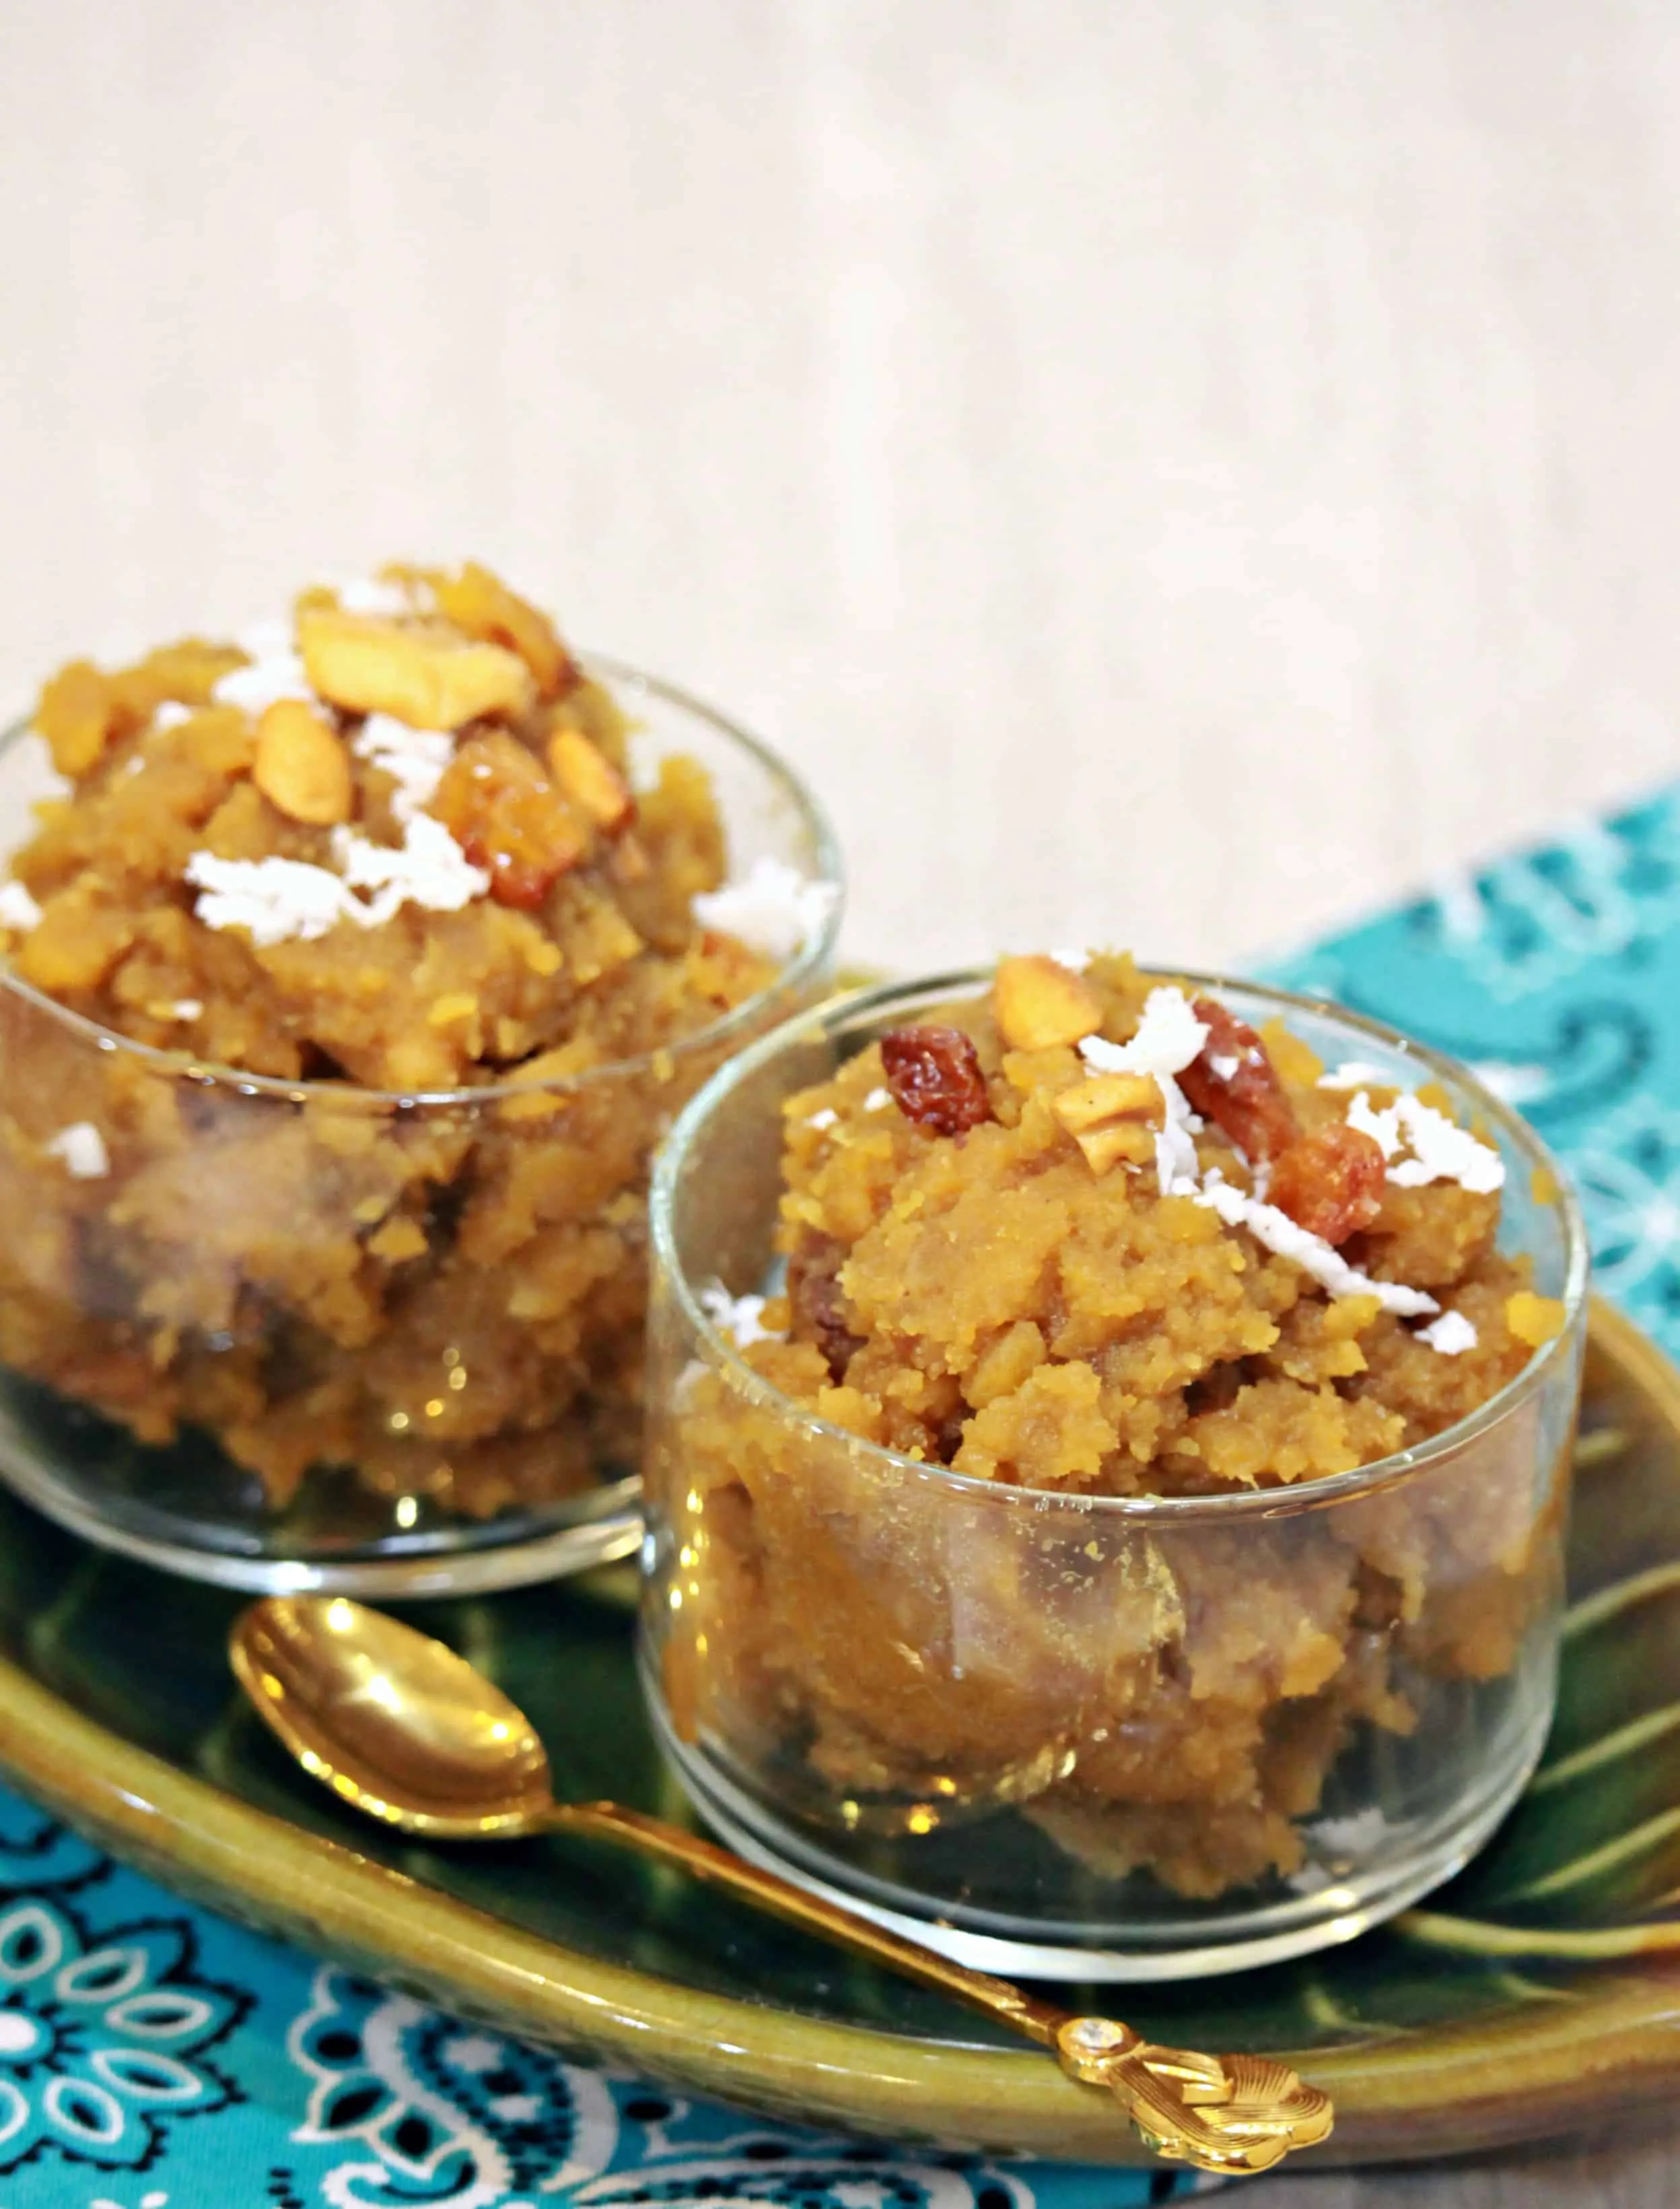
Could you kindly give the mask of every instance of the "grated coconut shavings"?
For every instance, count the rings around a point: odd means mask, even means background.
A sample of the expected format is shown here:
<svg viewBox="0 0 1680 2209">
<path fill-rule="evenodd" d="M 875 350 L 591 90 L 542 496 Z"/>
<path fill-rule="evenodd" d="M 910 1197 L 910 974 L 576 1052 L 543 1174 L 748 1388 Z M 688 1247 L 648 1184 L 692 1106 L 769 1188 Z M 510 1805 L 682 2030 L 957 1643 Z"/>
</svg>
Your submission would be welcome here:
<svg viewBox="0 0 1680 2209">
<path fill-rule="evenodd" d="M 806 878 L 782 859 L 761 855 L 742 881 L 726 883 L 716 891 L 698 893 L 692 900 L 693 916 L 702 926 L 730 935 L 772 958 L 788 959 L 816 940 L 831 915 L 839 894 L 835 886 Z"/>
<path fill-rule="evenodd" d="M 700 1287 L 697 1299 L 713 1327 L 731 1337 L 738 1348 L 744 1349 L 759 1341 L 783 1339 L 778 1333 L 763 1326 L 762 1317 L 767 1297 L 752 1293 L 733 1297 L 720 1280 L 715 1279 Z"/>
<path fill-rule="evenodd" d="M 1155 1078 L 1164 1103 L 1165 1125 L 1154 1137 L 1155 1165 L 1161 1195 L 1193 1194 L 1199 1185 L 1199 1165 L 1193 1139 L 1201 1124 L 1175 1078 L 1194 1062 L 1206 1044 L 1209 1030 L 1195 1015 L 1189 1001 L 1176 985 L 1153 989 L 1145 1003 L 1136 1032 L 1129 1043 L 1119 1046 L 1098 1037 L 1087 1037 L 1079 1046 L 1082 1060 L 1096 1073 L 1142 1074 Z"/>
<path fill-rule="evenodd" d="M 390 776 L 396 785 L 390 802 L 392 816 L 401 824 L 413 820 L 430 803 L 454 755 L 455 739 L 452 732 L 412 727 L 390 714 L 371 713 L 350 743 L 355 755 Z"/>
<path fill-rule="evenodd" d="M 186 879 L 202 893 L 196 905 L 197 918 L 213 929 L 244 928 L 258 946 L 318 939 L 343 920 L 368 929 L 388 923 L 407 902 L 434 911 L 459 911 L 491 887 L 488 873 L 473 866 L 442 823 L 423 815 L 407 822 L 400 847 L 380 846 L 346 828 L 334 831 L 331 845 L 341 872 L 272 856 L 259 861 L 224 860 L 205 852 L 193 854 L 185 869 Z M 358 888 L 374 893 L 366 900 L 353 894 Z"/>
<path fill-rule="evenodd" d="M 1413 1155 L 1389 1166 L 1388 1180 L 1400 1187 L 1422 1187 L 1438 1181 L 1451 1181 L 1474 1193 L 1491 1194 L 1502 1187 L 1506 1173 L 1498 1152 L 1412 1094 L 1402 1092 L 1390 1107 L 1380 1111 L 1373 1108 L 1367 1091 L 1357 1092 L 1346 1112 L 1348 1124 L 1371 1136 L 1382 1150 L 1385 1161 L 1394 1161 L 1403 1148 L 1409 1148 Z"/>
<path fill-rule="evenodd" d="M 9 881 L 0 885 L 0 925 L 21 932 L 31 930 L 39 923 L 42 909 L 24 884 L 15 881 Z"/>
<path fill-rule="evenodd" d="M 1193 1139 L 1201 1125 L 1176 1080 L 1205 1046 L 1208 1030 L 1181 990 L 1165 985 L 1150 991 L 1135 1035 L 1123 1046 L 1088 1037 L 1079 1046 L 1084 1062 L 1098 1073 L 1144 1073 L 1156 1079 L 1164 1101 L 1165 1124 L 1155 1138 L 1156 1170 L 1161 1195 L 1186 1196 L 1214 1211 L 1227 1225 L 1244 1228 L 1267 1249 L 1295 1263 L 1334 1296 L 1369 1295 L 1396 1315 L 1412 1317 L 1440 1313 L 1439 1303 L 1424 1291 L 1370 1278 L 1349 1264 L 1333 1246 L 1265 1201 L 1267 1170 L 1256 1171 L 1252 1194 L 1228 1183 L 1217 1168 L 1202 1177 Z M 1390 1171 L 1390 1178 L 1406 1187 L 1449 1177 L 1471 1189 L 1496 1189 L 1503 1181 L 1503 1166 L 1496 1153 L 1433 1109 L 1405 1094 L 1384 1114 L 1376 1114 L 1363 1088 L 1347 1108 L 1347 1123 L 1375 1135 L 1388 1160 L 1406 1144 L 1414 1155 Z M 1448 1313 L 1419 1335 L 1443 1354 L 1454 1355 L 1474 1345 L 1474 1329 L 1460 1315 Z M 1352 1064 L 1322 1078 L 1319 1086 L 1335 1089 L 1369 1072 Z M 1210 1062 L 1215 1074 L 1228 1080 L 1237 1073 L 1241 1060 L 1222 1055 Z"/>
<path fill-rule="evenodd" d="M 211 693 L 216 703 L 238 707 L 256 717 L 274 703 L 287 700 L 316 702 L 300 658 L 288 647 L 254 659 L 250 665 L 230 671 L 218 679 Z"/>
<path fill-rule="evenodd" d="M 1448 1309 L 1430 1324 L 1417 1330 L 1417 1338 L 1441 1355 L 1457 1356 L 1475 1348 L 1479 1339 L 1474 1323 L 1460 1312 Z"/>
<path fill-rule="evenodd" d="M 1439 1312 L 1439 1303 L 1424 1291 L 1371 1279 L 1351 1267 L 1331 1244 L 1304 1229 L 1285 1213 L 1233 1187 L 1214 1168 L 1195 1195 L 1195 1201 L 1214 1210 L 1228 1225 L 1244 1227 L 1265 1248 L 1298 1265 L 1334 1296 L 1374 1296 L 1385 1309 L 1404 1317 Z"/>
<path fill-rule="evenodd" d="M 334 592 L 340 608 L 346 614 L 374 619 L 401 619 L 430 609 L 431 592 L 424 586 L 410 586 L 400 581 L 379 577 L 351 577 L 328 582 L 326 587 Z"/>
<path fill-rule="evenodd" d="M 48 1154 L 62 1160 L 71 1177 L 79 1180 L 94 1180 L 106 1178 L 110 1171 L 109 1153 L 99 1130 L 90 1122 L 84 1121 L 69 1124 L 49 1141 L 45 1147 Z"/>
</svg>

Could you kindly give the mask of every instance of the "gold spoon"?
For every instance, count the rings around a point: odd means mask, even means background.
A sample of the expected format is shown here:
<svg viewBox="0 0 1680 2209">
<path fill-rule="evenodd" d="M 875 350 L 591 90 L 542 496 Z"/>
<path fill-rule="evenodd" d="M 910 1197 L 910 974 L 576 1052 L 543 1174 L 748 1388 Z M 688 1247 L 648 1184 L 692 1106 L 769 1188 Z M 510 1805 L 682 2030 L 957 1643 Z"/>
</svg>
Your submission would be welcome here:
<svg viewBox="0 0 1680 2209">
<path fill-rule="evenodd" d="M 304 1769 L 357 1809 L 409 1833 L 441 1840 L 511 1839 L 551 1830 L 584 1833 L 629 1846 L 728 1889 L 764 1910 L 984 2011 L 1053 2053 L 1072 2079 L 1112 2092 L 1147 2145 L 1159 2156 L 1227 2175 L 1255 2173 L 1328 2136 L 1334 2119 L 1330 2098 L 1274 2058 L 1216 2056 L 1153 2045 L 1121 2022 L 1069 2013 L 995 1977 L 961 1966 L 679 1828 L 613 1803 L 562 1804 L 554 1801 L 547 1755 L 529 1721 L 513 1702 L 445 1644 L 344 1598 L 286 1597 L 261 1599 L 236 1619 L 229 1638 L 232 1667 L 254 1706 Z"/>
</svg>

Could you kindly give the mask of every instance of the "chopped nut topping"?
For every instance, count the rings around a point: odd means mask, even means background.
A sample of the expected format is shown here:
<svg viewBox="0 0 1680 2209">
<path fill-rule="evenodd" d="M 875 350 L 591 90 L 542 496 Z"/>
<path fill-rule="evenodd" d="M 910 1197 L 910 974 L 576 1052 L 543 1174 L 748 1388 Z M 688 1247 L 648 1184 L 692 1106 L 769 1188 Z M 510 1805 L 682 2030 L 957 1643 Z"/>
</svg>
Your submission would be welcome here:
<svg viewBox="0 0 1680 2209">
<path fill-rule="evenodd" d="M 1155 1131 L 1165 1124 L 1165 1098 L 1159 1079 L 1147 1074 L 1099 1074 L 1053 1096 L 1051 1109 L 1061 1125 L 1074 1137 L 1094 1173 L 1101 1176 L 1119 1162 L 1140 1165 L 1154 1155 Z"/>
<path fill-rule="evenodd" d="M 1091 984 L 1053 960 L 1039 954 L 1003 959 L 997 967 L 994 988 L 994 1008 L 1000 1034 L 1010 1049 L 1031 1050 L 1076 1044 L 1101 1027 L 1103 1003 Z"/>
<path fill-rule="evenodd" d="M 1293 1109 L 1257 1032 L 1215 1000 L 1201 996 L 1194 1001 L 1195 1015 L 1209 1031 L 1201 1053 L 1178 1077 L 1184 1093 L 1195 1111 L 1214 1123 L 1254 1167 L 1274 1160 L 1295 1141 L 1299 1132 Z"/>
<path fill-rule="evenodd" d="M 493 731 L 467 739 L 439 782 L 431 810 L 450 831 L 471 863 L 490 873 L 491 897 L 501 904 L 529 910 L 540 905 L 555 880 L 581 862 L 588 846 L 587 830 L 565 798 L 547 780 L 533 753 L 507 731 Z"/>
<path fill-rule="evenodd" d="M 354 616 L 322 606 L 300 610 L 298 623 L 298 648 L 311 685 L 322 697 L 352 712 L 385 713 L 418 728 L 455 729 L 474 719 L 529 707 L 533 682 L 524 660 L 496 643 L 462 643 L 450 636 Z"/>
<path fill-rule="evenodd" d="M 1276 1160 L 1268 1192 L 1268 1201 L 1309 1232 L 1335 1246 L 1374 1222 L 1382 1207 L 1388 1173 L 1380 1146 L 1369 1134 L 1336 1123 L 1292 1144 Z"/>
<path fill-rule="evenodd" d="M 581 677 L 547 615 L 511 590 L 482 564 L 467 561 L 456 574 L 438 573 L 428 576 L 440 612 L 466 633 L 516 653 L 530 670 L 543 696 L 551 698 L 575 687 Z"/>
<path fill-rule="evenodd" d="M 574 726 L 563 725 L 552 732 L 547 745 L 548 761 L 557 784 L 574 804 L 609 834 L 627 823 L 634 810 L 633 800 L 623 778 L 592 741 Z"/>
<path fill-rule="evenodd" d="M 264 796 L 289 818 L 308 825 L 329 826 L 347 822 L 352 809 L 353 787 L 349 756 L 338 734 L 310 707 L 293 699 L 272 703 L 259 719 L 253 779 Z"/>
<path fill-rule="evenodd" d="M 880 1049 L 891 1098 L 911 1122 L 948 1137 L 964 1133 L 994 1117 L 975 1044 L 961 1030 L 934 1024 L 920 1024 L 893 1031 L 882 1037 Z"/>
</svg>

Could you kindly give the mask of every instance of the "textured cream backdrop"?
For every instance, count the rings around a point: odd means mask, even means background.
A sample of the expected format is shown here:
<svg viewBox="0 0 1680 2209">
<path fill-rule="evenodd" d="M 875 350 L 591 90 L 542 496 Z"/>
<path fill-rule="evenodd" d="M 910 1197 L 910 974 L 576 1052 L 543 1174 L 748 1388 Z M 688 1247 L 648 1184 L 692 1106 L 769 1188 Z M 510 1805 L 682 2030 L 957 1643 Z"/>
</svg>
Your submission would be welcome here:
<svg viewBox="0 0 1680 2209">
<path fill-rule="evenodd" d="M 822 785 L 851 852 L 855 953 L 904 966 L 1083 936 L 1188 960 L 1239 959 L 1332 923 L 1457 862 L 1680 771 L 1680 632 L 1671 579 L 1680 491 L 1680 7 L 1657 0 L 0 0 L 0 701 L 20 704 L 57 655 L 266 612 L 293 579 L 387 555 L 478 550 L 558 603 L 574 635 L 689 683 L 777 738 Z M 1269 2185 L 1277 2206 L 1680 2202 L 1680 2164 L 1663 2144 L 1455 2176 Z"/>
</svg>

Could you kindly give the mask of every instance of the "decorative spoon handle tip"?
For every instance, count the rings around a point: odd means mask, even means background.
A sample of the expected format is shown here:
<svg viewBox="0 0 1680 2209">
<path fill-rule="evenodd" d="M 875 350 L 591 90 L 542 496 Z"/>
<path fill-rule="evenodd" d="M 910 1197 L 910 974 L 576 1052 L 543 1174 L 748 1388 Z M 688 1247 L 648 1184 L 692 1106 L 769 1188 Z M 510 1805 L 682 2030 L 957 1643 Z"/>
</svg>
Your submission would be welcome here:
<svg viewBox="0 0 1680 2209">
<path fill-rule="evenodd" d="M 1070 2018 L 1057 2034 L 1057 2054 L 1069 2076 L 1113 2092 L 1144 2141 L 1161 2158 L 1230 2176 L 1255 2175 L 1273 2167 L 1289 2152 L 1323 2142 L 1333 2130 L 1334 2111 L 1330 2098 L 1276 2059 L 1244 2056 L 1217 2056 L 1145 2043 L 1129 2027 L 1106 2019 Z"/>
<path fill-rule="evenodd" d="M 1217 2056 L 1155 2045 L 1117 2020 L 1072 2015 L 1000 1978 L 968 1968 L 677 1827 L 610 1802 L 556 1806 L 551 1821 L 557 1829 L 589 1833 L 629 1846 L 738 1893 L 751 1904 L 986 2013 L 1055 2054 L 1069 2078 L 1113 2094 L 1147 2147 L 1163 2158 L 1225 2176 L 1252 2175 L 1270 2169 L 1293 2150 L 1318 2144 L 1329 2135 L 1334 2116 L 1329 2098 L 1276 2059 L 1240 2056 Z"/>
</svg>

